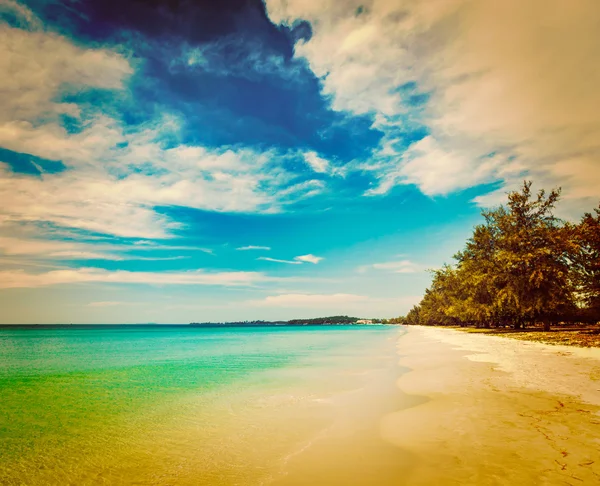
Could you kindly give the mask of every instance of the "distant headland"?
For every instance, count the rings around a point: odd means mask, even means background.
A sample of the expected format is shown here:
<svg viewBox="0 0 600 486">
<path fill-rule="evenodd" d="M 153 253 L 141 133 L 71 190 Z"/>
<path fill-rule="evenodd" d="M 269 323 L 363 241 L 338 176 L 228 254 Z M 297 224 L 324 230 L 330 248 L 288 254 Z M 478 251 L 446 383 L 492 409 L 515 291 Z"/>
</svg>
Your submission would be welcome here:
<svg viewBox="0 0 600 486">
<path fill-rule="evenodd" d="M 375 318 L 371 319 L 346 316 L 334 316 L 303 319 L 294 319 L 286 321 L 265 321 L 261 320 L 251 321 L 221 322 L 202 322 L 204 323 L 193 322 L 188 325 L 195 327 L 253 327 L 276 326 L 324 326 L 347 325 L 357 325 L 390 324 L 391 322 L 386 319 L 379 319 Z"/>
<path fill-rule="evenodd" d="M 265 327 L 288 326 L 332 326 L 355 325 L 372 325 L 395 324 L 399 323 L 398 319 L 363 318 L 346 316 L 335 316 L 301 319 L 294 319 L 286 321 L 266 321 L 262 320 L 244 321 L 218 322 L 192 322 L 188 324 L 166 324 L 148 323 L 126 324 L 64 324 L 60 323 L 54 324 L 0 324 L 0 329 L 34 329 L 38 330 L 43 329 L 60 329 L 83 330 L 104 329 L 108 328 L 115 329 L 165 328 L 213 328 L 236 327 Z"/>
</svg>

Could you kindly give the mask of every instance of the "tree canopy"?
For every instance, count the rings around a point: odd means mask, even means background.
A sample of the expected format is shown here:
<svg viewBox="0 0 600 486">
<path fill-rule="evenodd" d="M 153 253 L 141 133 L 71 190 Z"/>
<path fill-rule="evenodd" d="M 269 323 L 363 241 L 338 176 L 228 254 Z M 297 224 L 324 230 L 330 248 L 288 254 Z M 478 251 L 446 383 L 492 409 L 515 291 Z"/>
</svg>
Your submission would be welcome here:
<svg viewBox="0 0 600 486">
<path fill-rule="evenodd" d="M 473 325 L 485 327 L 503 325 L 511 325 L 517 328 L 536 323 L 543 323 L 547 329 L 552 322 L 573 321 L 596 322 L 600 320 L 600 207 L 592 214 L 586 213 L 579 224 L 567 223 L 554 216 L 554 209 L 560 198 L 560 189 L 532 194 L 530 182 L 524 182 L 521 190 L 509 193 L 507 204 L 482 212 L 483 222 L 475 227 L 464 248 L 454 256 L 456 263 L 432 271 L 432 281 L 421 302 L 410 311 L 404 319 L 406 324 L 447 325 Z"/>
</svg>

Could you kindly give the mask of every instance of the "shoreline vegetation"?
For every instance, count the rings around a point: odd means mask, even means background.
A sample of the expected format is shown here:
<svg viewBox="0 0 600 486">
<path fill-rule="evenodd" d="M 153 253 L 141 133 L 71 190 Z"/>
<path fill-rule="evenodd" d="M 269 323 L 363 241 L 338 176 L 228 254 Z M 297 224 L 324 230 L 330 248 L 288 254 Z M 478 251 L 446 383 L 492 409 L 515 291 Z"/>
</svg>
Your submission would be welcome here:
<svg viewBox="0 0 600 486">
<path fill-rule="evenodd" d="M 553 344 L 568 344 L 580 346 L 600 346 L 600 223 L 600 206 L 591 213 L 585 213 L 579 223 L 565 222 L 554 215 L 554 208 L 560 197 L 560 189 L 532 194 L 531 182 L 525 181 L 520 191 L 509 192 L 507 205 L 482 211 L 484 222 L 475 227 L 464 248 L 452 257 L 457 262 L 432 271 L 432 282 L 420 303 L 412 308 L 407 315 L 394 319 L 395 323 L 410 325 L 443 326 Z"/>
</svg>

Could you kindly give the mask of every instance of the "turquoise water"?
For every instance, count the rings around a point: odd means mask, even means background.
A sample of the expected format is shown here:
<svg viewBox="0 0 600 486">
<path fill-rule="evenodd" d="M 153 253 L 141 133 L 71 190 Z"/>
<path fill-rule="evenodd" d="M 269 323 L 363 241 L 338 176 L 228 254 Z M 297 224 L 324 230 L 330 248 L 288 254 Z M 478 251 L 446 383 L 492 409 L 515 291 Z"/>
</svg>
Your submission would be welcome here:
<svg viewBox="0 0 600 486">
<path fill-rule="evenodd" d="M 155 328 L 90 330 L 0 330 L 0 484 L 115 484 L 123 482 L 141 484 L 262 484 L 278 471 L 279 462 L 329 424 L 336 413 L 330 405 L 332 397 L 365 386 L 370 372 L 390 366 L 398 328 L 367 326 L 363 327 L 216 329 Z"/>
</svg>

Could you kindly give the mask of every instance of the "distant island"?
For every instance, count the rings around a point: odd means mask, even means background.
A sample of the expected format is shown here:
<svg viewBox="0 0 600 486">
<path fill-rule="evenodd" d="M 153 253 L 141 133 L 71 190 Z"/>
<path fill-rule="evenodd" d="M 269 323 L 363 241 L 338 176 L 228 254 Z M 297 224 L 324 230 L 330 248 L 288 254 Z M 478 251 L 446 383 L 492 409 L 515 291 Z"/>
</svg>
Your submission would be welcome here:
<svg viewBox="0 0 600 486">
<path fill-rule="evenodd" d="M 347 325 L 361 325 L 384 324 L 390 324 L 395 323 L 385 319 L 380 319 L 376 318 L 370 319 L 346 316 L 334 316 L 303 319 L 294 319 L 286 321 L 265 321 L 261 320 L 249 321 L 221 322 L 202 322 L 204 323 L 194 322 L 188 324 L 193 327 L 254 327 L 277 326 L 324 326 Z"/>
<path fill-rule="evenodd" d="M 220 322 L 192 322 L 188 324 L 167 324 L 149 323 L 127 324 L 8 324 L 0 324 L 0 329 L 9 329 L 13 330 L 18 329 L 69 329 L 73 330 L 100 329 L 110 328 L 115 329 L 165 328 L 179 328 L 202 327 L 208 328 L 225 327 L 263 327 L 286 326 L 326 326 L 359 325 L 401 324 L 401 318 L 386 319 L 376 318 L 364 318 L 345 316 L 334 316 L 303 319 L 294 319 L 286 321 L 266 321 L 262 320 L 244 321 Z"/>
</svg>

